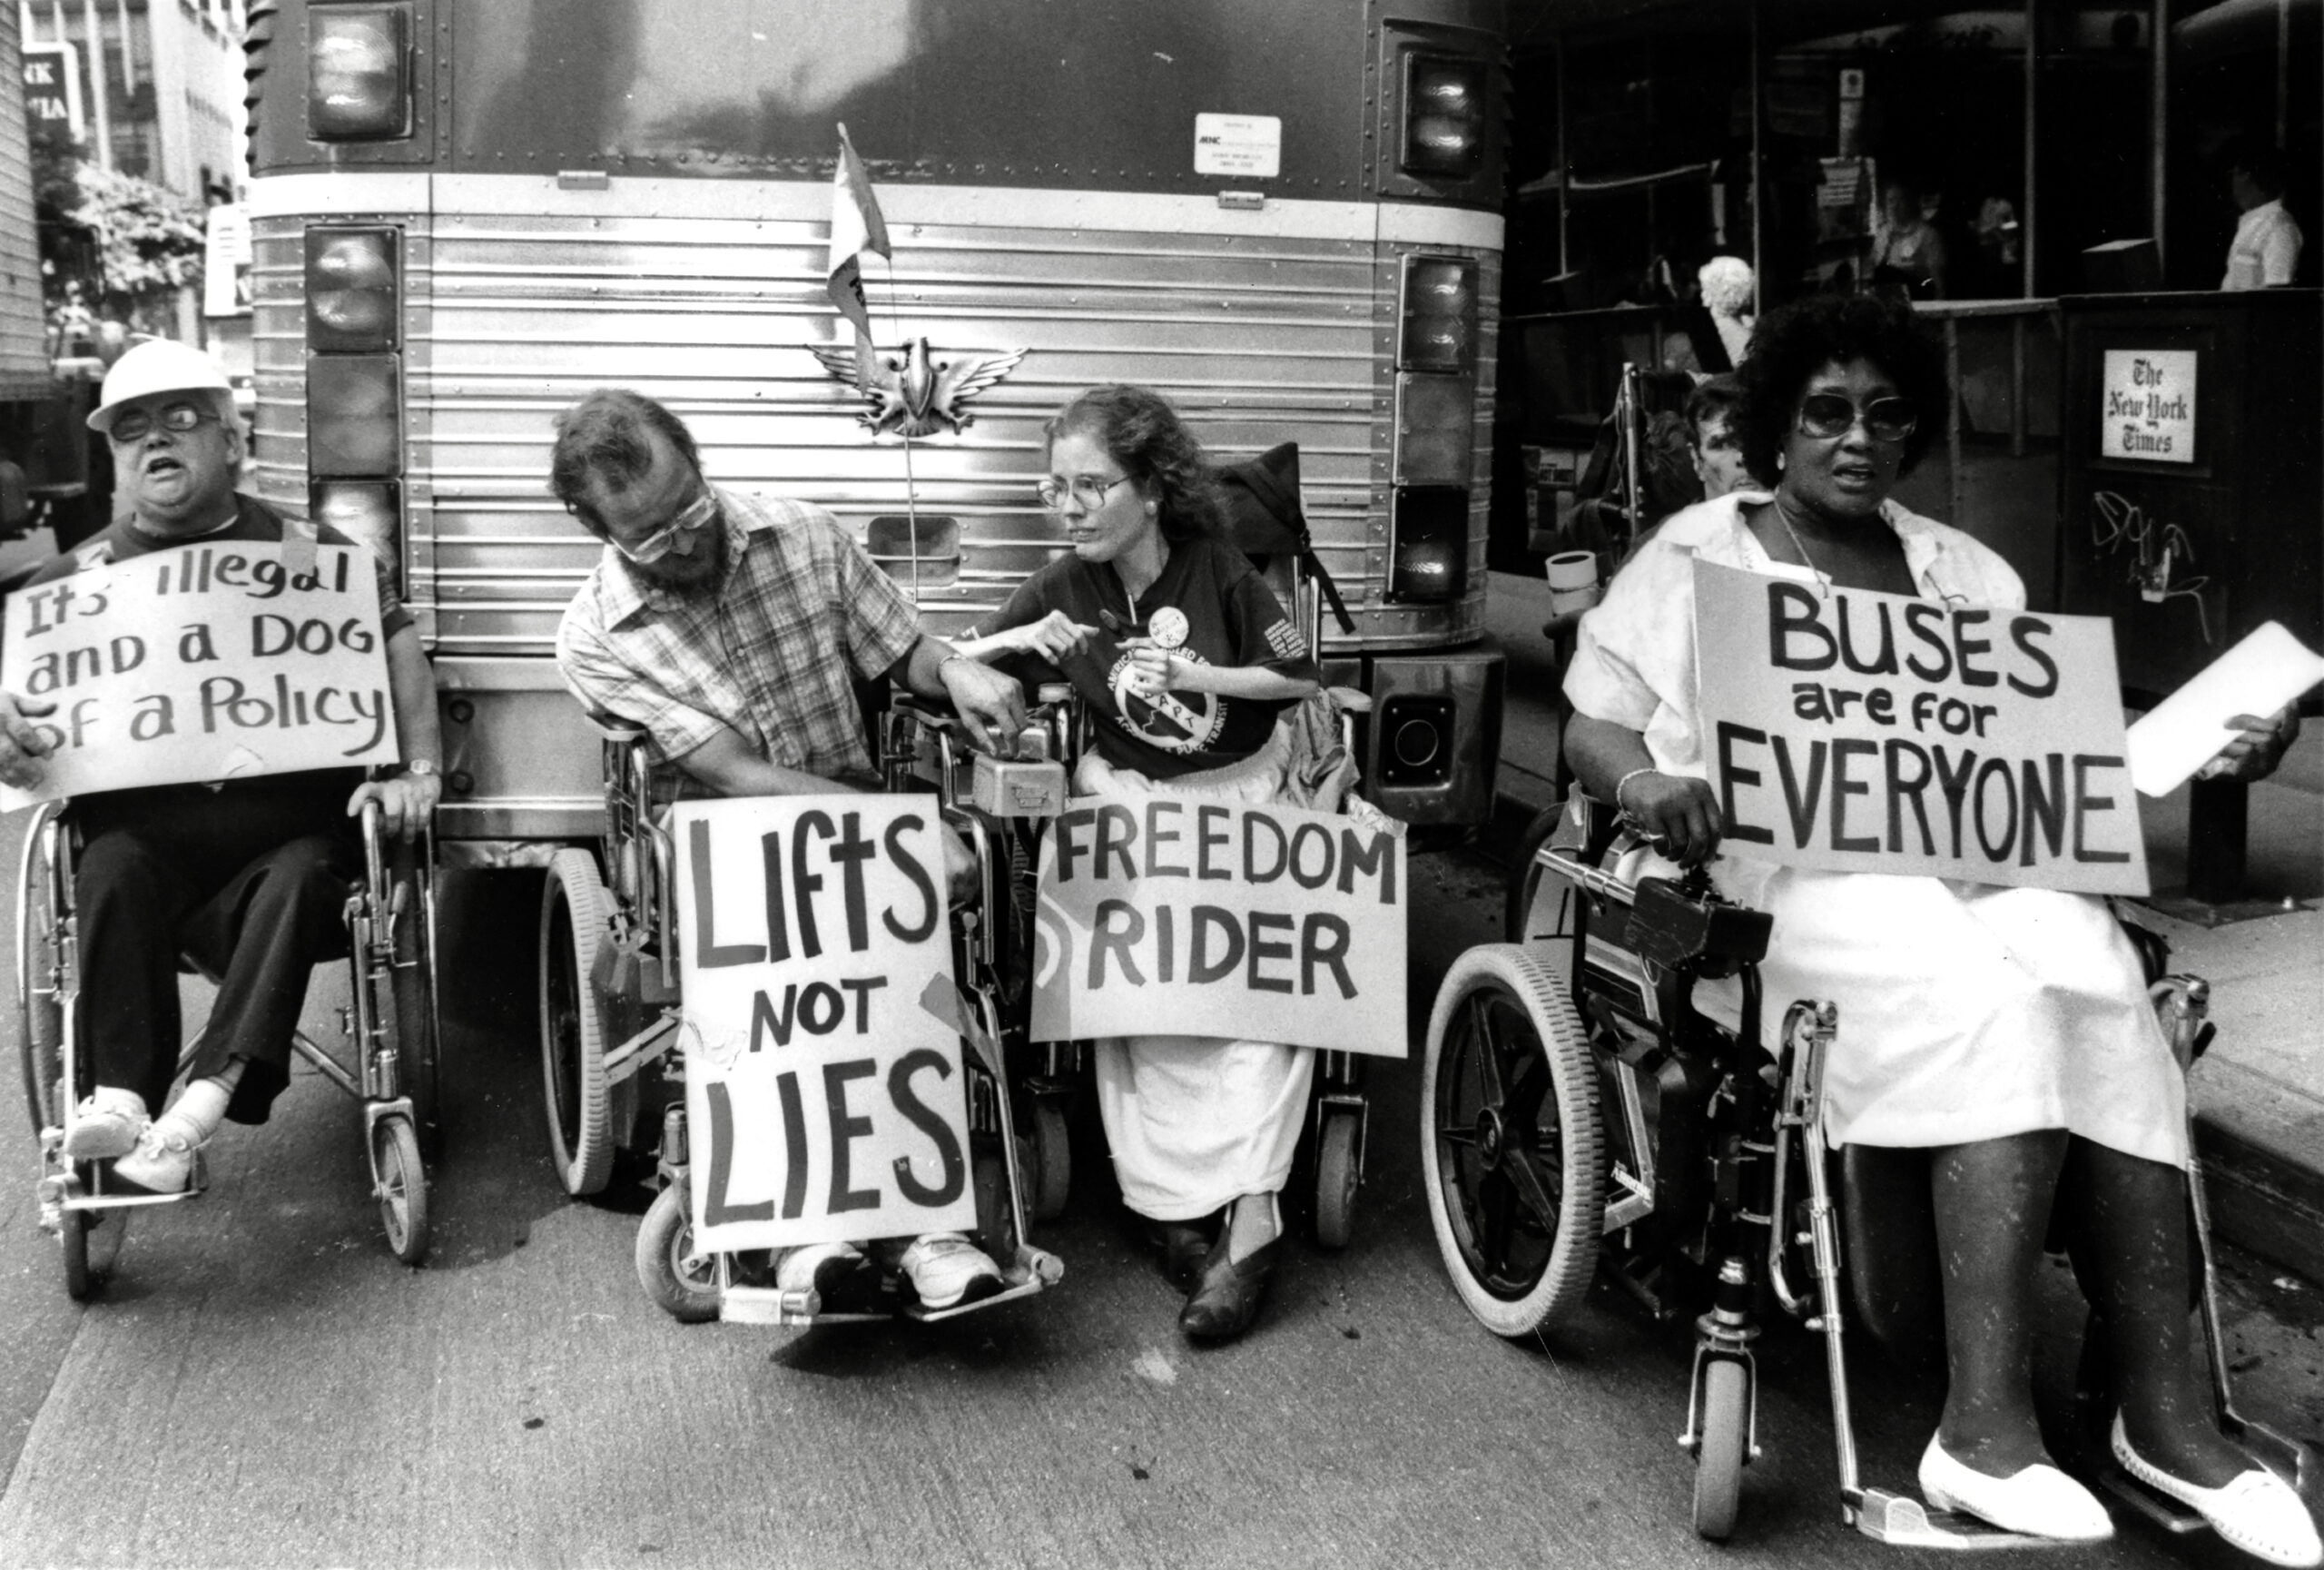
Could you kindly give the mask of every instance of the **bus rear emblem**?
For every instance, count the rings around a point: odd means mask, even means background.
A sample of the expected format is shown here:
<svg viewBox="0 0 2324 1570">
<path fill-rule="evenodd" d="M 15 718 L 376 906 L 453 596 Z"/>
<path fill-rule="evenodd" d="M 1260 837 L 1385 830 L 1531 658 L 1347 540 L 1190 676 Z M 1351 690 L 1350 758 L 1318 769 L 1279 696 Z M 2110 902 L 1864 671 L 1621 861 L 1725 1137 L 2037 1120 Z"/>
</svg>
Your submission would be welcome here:
<svg viewBox="0 0 2324 1570">
<path fill-rule="evenodd" d="M 975 420 L 960 406 L 1011 372 L 1026 356 L 1023 351 L 987 356 L 963 356 L 941 362 L 932 360 L 926 337 L 913 339 L 901 355 L 879 354 L 864 410 L 857 417 L 874 437 L 892 431 L 909 439 L 931 435 L 947 429 L 956 435 Z M 855 360 L 852 347 L 809 345 L 810 350 L 832 377 L 852 386 L 855 379 Z"/>
</svg>

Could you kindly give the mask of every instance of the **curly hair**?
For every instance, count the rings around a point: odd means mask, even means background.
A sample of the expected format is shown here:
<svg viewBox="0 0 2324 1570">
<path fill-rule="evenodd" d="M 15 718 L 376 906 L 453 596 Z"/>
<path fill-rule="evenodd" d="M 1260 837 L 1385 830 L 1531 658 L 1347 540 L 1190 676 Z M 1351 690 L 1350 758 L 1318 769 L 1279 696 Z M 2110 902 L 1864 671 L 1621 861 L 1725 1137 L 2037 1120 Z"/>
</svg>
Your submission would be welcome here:
<svg viewBox="0 0 2324 1570">
<path fill-rule="evenodd" d="M 1823 294 L 1806 297 L 1762 316 L 1754 332 L 1751 353 L 1736 372 L 1743 396 L 1732 421 L 1745 465 L 1756 480 L 1773 486 L 1778 475 L 1777 460 L 1793 428 L 1801 398 L 1810 380 L 1827 365 L 1861 360 L 1886 373 L 1918 413 L 1917 426 L 1903 444 L 1899 473 L 1909 473 L 1945 430 L 1952 402 L 1941 348 L 1918 324 L 1908 304 L 1877 296 Z"/>
<path fill-rule="evenodd" d="M 1157 502 L 1157 521 L 1164 538 L 1174 544 L 1223 532 L 1224 503 L 1218 484 L 1197 440 L 1168 400 L 1147 388 L 1118 383 L 1094 389 L 1074 398 L 1043 427 L 1049 447 L 1067 435 L 1086 434 L 1097 440 L 1142 492 Z"/>
<path fill-rule="evenodd" d="M 616 495 L 626 491 L 651 472 L 653 459 L 650 433 L 659 433 L 688 465 L 700 472 L 699 454 L 690 431 L 677 417 L 655 400 L 624 389 L 599 388 L 556 416 L 549 489 L 594 532 L 602 534 L 605 527 L 586 500 L 593 478 Z"/>
</svg>

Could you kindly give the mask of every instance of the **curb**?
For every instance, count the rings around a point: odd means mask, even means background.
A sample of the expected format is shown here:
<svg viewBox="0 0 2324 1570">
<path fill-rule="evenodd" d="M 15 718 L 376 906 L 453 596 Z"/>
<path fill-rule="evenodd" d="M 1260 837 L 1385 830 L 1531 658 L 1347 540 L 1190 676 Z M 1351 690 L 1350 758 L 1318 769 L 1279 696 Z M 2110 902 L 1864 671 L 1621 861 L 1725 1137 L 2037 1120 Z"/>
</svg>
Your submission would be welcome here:
<svg viewBox="0 0 2324 1570">
<path fill-rule="evenodd" d="M 2218 1099 L 2225 1079 L 2233 1087 L 2223 1106 L 2198 1109 L 2193 1119 L 2195 1153 L 2202 1170 L 2212 1229 L 2220 1238 L 2270 1262 L 2324 1286 L 2324 1171 L 2319 1170 L 2315 1156 L 2324 1150 L 2324 1107 L 2289 1109 L 2269 1104 L 2284 1094 L 2260 1081 L 2247 1087 L 2231 1083 L 2240 1074 L 2230 1065 L 2207 1061 L 2199 1070 L 2201 1088 Z M 1497 790 L 1492 815 L 1478 834 L 1478 850 L 1506 865 L 1527 827 L 1541 808 L 1531 791 L 1516 792 Z M 1528 785 L 1544 785 L 1527 775 Z"/>
</svg>

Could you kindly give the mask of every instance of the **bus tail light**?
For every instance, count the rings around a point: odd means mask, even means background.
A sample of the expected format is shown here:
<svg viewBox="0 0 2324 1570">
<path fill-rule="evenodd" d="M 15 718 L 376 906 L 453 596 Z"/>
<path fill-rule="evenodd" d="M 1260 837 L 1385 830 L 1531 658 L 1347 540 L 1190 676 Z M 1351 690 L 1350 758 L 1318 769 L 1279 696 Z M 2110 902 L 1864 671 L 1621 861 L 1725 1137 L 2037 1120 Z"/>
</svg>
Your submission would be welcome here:
<svg viewBox="0 0 2324 1570">
<path fill-rule="evenodd" d="M 1469 486 L 1473 464 L 1475 389 L 1471 377 L 1404 372 L 1397 380 L 1394 472 L 1399 486 Z"/>
<path fill-rule="evenodd" d="M 404 5 L 313 6 L 309 12 L 308 135 L 317 142 L 380 140 L 409 136 L 412 121 L 409 10 Z"/>
<path fill-rule="evenodd" d="M 398 370 L 394 355 L 311 356 L 307 362 L 307 406 L 308 468 L 310 479 L 379 478 L 401 472 Z"/>
<path fill-rule="evenodd" d="M 1398 365 L 1407 370 L 1459 373 L 1472 367 L 1478 318 L 1478 268 L 1473 258 L 1408 256 L 1403 262 Z"/>
<path fill-rule="evenodd" d="M 398 232 L 388 228 L 344 229 L 312 228 L 305 234 L 305 282 L 307 345 L 311 351 L 379 352 L 396 347 L 399 301 L 396 262 Z"/>
<path fill-rule="evenodd" d="M 310 518 L 371 549 L 393 571 L 401 556 L 400 482 L 390 480 L 317 480 L 310 481 Z"/>
<path fill-rule="evenodd" d="M 1400 169 L 1408 175 L 1461 179 L 1476 173 L 1482 164 L 1486 137 L 1486 67 L 1482 61 L 1408 49 L 1403 55 L 1403 133 Z"/>
<path fill-rule="evenodd" d="M 1416 486 L 1398 488 L 1393 497 L 1391 559 L 1385 598 L 1400 603 L 1451 603 L 1466 595 L 1469 557 L 1470 493 L 1466 487 Z"/>
</svg>

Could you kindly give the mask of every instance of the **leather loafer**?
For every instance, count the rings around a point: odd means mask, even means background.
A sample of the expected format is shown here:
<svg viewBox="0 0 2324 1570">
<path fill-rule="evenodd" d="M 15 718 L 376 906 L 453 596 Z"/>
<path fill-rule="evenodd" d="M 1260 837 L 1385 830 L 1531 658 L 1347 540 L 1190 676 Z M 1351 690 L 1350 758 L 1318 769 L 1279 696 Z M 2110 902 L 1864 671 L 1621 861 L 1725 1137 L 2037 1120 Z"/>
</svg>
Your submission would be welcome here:
<svg viewBox="0 0 2324 1570">
<path fill-rule="evenodd" d="M 2114 1528 L 2106 1511 L 2084 1487 L 2046 1462 L 2028 1466 L 2004 1478 L 1975 1471 L 1952 1456 L 1933 1436 L 1920 1464 L 1919 1479 L 1924 1496 L 1932 1507 L 1971 1515 L 2008 1531 L 2055 1540 L 2088 1542 L 2110 1539 Z"/>
<path fill-rule="evenodd" d="M 1206 1340 L 1226 1340 L 1241 1335 L 1256 1318 L 1268 1280 L 1285 1246 L 1281 1233 L 1237 1262 L 1227 1258 L 1231 1227 L 1225 1227 L 1203 1264 L 1199 1279 L 1178 1318 L 1179 1328 L 1187 1337 Z"/>
<path fill-rule="evenodd" d="M 1192 1293 L 1201 1277 L 1214 1240 L 1210 1228 L 1199 1221 L 1159 1222 L 1156 1229 L 1161 1254 L 1162 1273 L 1172 1287 L 1184 1295 Z"/>
<path fill-rule="evenodd" d="M 2222 1539 L 2254 1555 L 2277 1565 L 2304 1567 L 2324 1565 L 2324 1545 L 2306 1507 L 2293 1488 L 2274 1474 L 2256 1466 L 2218 1488 L 2205 1488 L 2170 1476 L 2139 1456 L 2131 1447 L 2119 1412 L 2111 1430 L 2111 1446 L 2117 1461 L 2141 1482 L 2194 1508 L 2208 1520 Z"/>
</svg>

